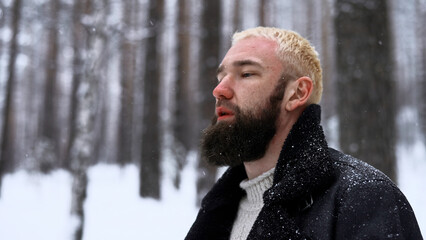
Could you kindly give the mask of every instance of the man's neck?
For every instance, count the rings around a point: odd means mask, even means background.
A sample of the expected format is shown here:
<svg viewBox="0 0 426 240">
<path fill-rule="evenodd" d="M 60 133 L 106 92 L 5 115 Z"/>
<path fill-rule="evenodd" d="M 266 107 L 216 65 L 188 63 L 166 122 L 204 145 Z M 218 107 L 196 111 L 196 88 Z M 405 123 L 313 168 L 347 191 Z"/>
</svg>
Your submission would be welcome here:
<svg viewBox="0 0 426 240">
<path fill-rule="evenodd" d="M 275 167 L 278 161 L 279 156 L 285 140 L 287 137 L 292 127 L 297 120 L 300 114 L 298 114 L 297 117 L 287 115 L 288 119 L 280 119 L 279 123 L 284 123 L 277 127 L 277 131 L 275 135 L 271 140 L 266 151 L 264 156 L 257 160 L 249 162 L 244 162 L 245 169 L 248 177 L 248 179 L 252 179 L 271 169 Z"/>
<path fill-rule="evenodd" d="M 255 161 L 248 162 L 244 162 L 245 169 L 248 177 L 248 179 L 252 179 L 273 168 L 276 166 L 280 152 L 280 150 L 278 150 L 272 151 L 272 146 L 270 146 L 267 151 L 263 157 Z M 281 146 L 282 144 L 284 142 L 281 142 Z M 275 150 L 275 145 L 274 148 Z"/>
</svg>

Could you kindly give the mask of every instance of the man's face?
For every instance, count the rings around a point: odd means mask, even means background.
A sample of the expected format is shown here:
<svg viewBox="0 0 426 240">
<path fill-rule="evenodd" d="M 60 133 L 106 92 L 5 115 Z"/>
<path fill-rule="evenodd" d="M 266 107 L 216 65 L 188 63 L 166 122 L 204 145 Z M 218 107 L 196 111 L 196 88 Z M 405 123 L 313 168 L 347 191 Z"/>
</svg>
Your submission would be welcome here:
<svg viewBox="0 0 426 240">
<path fill-rule="evenodd" d="M 221 100 L 225 100 L 241 108 L 241 110 L 253 111 L 258 110 L 264 106 L 265 99 L 270 96 L 282 74 L 283 70 L 283 65 L 276 54 L 277 43 L 268 39 L 256 37 L 251 37 L 239 41 L 228 51 L 218 69 L 217 74 L 218 84 L 212 92 L 217 102 Z M 229 121 L 233 119 L 234 113 L 225 107 L 216 106 L 216 115 L 219 121 Z"/>
<path fill-rule="evenodd" d="M 263 38 L 249 38 L 240 41 L 229 50 L 218 70 L 219 85 L 212 91 L 216 99 L 216 113 L 211 126 L 205 129 L 201 146 L 203 155 L 212 163 L 216 165 L 236 165 L 244 162 L 257 160 L 264 155 L 269 143 L 276 131 L 276 123 L 280 113 L 281 102 L 284 92 L 284 86 L 279 86 L 282 69 L 282 65 L 275 53 L 277 43 Z"/>
</svg>

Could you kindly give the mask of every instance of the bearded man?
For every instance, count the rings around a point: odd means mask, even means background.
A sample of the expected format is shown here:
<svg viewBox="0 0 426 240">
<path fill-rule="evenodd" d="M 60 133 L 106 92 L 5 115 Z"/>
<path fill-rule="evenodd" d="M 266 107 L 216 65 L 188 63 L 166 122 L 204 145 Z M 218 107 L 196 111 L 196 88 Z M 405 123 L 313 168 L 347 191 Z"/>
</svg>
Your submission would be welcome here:
<svg viewBox="0 0 426 240">
<path fill-rule="evenodd" d="M 232 46 L 225 56 L 217 71 L 218 85 L 213 91 L 216 102 L 216 113 L 211 125 L 204 131 L 201 146 L 202 153 L 206 160 L 215 165 L 230 166 L 203 200 L 199 214 L 185 239 L 374 239 L 422 239 L 413 211 L 405 197 L 393 182 L 381 172 L 359 160 L 328 147 L 320 122 L 320 102 L 322 91 L 322 70 L 317 53 L 308 41 L 293 31 L 271 28 L 258 27 L 234 34 Z"/>
</svg>

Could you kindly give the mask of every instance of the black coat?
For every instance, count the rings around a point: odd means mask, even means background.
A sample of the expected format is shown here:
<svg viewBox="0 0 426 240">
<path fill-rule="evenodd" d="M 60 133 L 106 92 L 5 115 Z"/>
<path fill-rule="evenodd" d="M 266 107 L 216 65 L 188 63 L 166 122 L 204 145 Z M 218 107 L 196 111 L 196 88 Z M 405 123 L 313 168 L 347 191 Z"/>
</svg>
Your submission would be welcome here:
<svg viewBox="0 0 426 240">
<path fill-rule="evenodd" d="M 283 146 L 274 174 L 273 186 L 264 193 L 264 205 L 251 230 L 248 239 L 360 239 L 406 239 L 413 240 L 422 239 L 419 228 L 412 209 L 405 197 L 390 179 L 382 173 L 366 163 L 327 147 L 327 145 L 320 122 L 320 106 L 311 104 L 303 113 L 290 132 Z M 240 200 L 245 193 L 239 186 L 240 182 L 247 177 L 243 165 L 241 165 L 227 170 L 205 197 L 197 217 L 186 238 L 187 240 L 228 239 L 236 216 Z"/>
</svg>

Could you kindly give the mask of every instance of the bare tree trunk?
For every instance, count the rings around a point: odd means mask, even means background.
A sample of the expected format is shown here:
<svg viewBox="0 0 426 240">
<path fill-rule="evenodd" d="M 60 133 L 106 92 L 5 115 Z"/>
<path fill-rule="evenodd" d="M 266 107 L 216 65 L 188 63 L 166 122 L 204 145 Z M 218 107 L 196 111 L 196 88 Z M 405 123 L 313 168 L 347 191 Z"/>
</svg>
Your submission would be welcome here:
<svg viewBox="0 0 426 240">
<path fill-rule="evenodd" d="M 135 6 L 135 2 L 130 0 L 123 2 L 123 24 L 124 22 L 123 32 L 121 36 L 121 103 L 119 127 L 118 139 L 119 139 L 118 162 L 120 165 L 124 165 L 132 161 L 132 135 L 133 125 L 132 121 L 133 117 L 133 87 L 136 74 L 136 49 L 134 40 L 131 39 L 134 28 L 133 24 L 133 10 Z"/>
<path fill-rule="evenodd" d="M 76 109 L 75 136 L 72 143 L 71 152 L 72 161 L 71 170 L 73 176 L 72 191 L 72 202 L 71 213 L 78 221 L 74 234 L 74 240 L 81 240 L 83 237 L 84 224 L 85 218 L 84 207 L 84 203 L 87 196 L 87 190 L 88 180 L 87 171 L 90 163 L 94 155 L 93 152 L 93 147 L 95 143 L 95 120 L 96 111 L 92 109 L 95 104 L 96 106 L 96 87 L 95 80 L 87 74 L 87 76 L 80 83 L 78 87 L 78 100 Z"/>
<path fill-rule="evenodd" d="M 177 67 L 175 91 L 175 109 L 174 114 L 175 118 L 173 123 L 174 141 L 173 151 L 177 165 L 176 174 L 174 180 L 174 184 L 176 188 L 179 188 L 181 179 L 181 172 L 186 162 L 188 151 L 196 147 L 196 133 L 193 127 L 193 120 L 191 121 L 192 116 L 195 116 L 195 107 L 193 95 L 191 89 L 189 74 L 190 70 L 190 35 L 189 8 L 187 0 L 181 0 L 179 3 L 178 17 L 177 56 Z"/>
<path fill-rule="evenodd" d="M 69 122 L 70 123 L 68 144 L 66 156 L 66 160 L 63 164 L 63 168 L 70 169 L 71 165 L 71 146 L 73 141 L 74 141 L 76 129 L 76 125 L 77 106 L 78 98 L 77 91 L 81 80 L 84 76 L 85 63 L 84 62 L 83 56 L 87 50 L 87 46 L 89 34 L 87 30 L 81 21 L 82 21 L 83 14 L 87 14 L 87 10 L 85 8 L 86 0 L 74 0 L 73 10 L 72 19 L 73 17 L 72 30 L 72 47 L 74 52 L 73 59 L 73 71 L 71 91 L 70 97 Z"/>
<path fill-rule="evenodd" d="M 259 7 L 259 25 L 262 26 L 266 26 L 267 24 L 267 20 L 268 14 L 267 9 L 267 1 L 265 0 L 260 0 Z"/>
<path fill-rule="evenodd" d="M 149 13 L 150 35 L 147 40 L 146 51 L 146 56 L 144 76 L 144 96 L 142 145 L 141 150 L 142 154 L 140 170 L 140 197 L 150 197 L 156 199 L 160 198 L 161 183 L 160 180 L 160 153 L 161 149 L 160 142 L 160 110 L 159 103 L 160 91 L 159 87 L 161 78 L 161 63 L 159 47 L 159 37 L 161 33 L 164 10 L 164 0 L 149 0 Z"/>
<path fill-rule="evenodd" d="M 98 106 L 96 92 L 96 80 L 93 73 L 94 69 L 88 67 L 93 65 L 88 52 L 93 46 L 91 32 L 92 26 L 85 26 L 82 22 L 82 14 L 90 16 L 93 10 L 92 0 L 75 0 L 73 12 L 73 46 L 75 53 L 73 63 L 73 78 L 71 98 L 71 113 L 70 120 L 71 128 L 68 156 L 68 163 L 73 177 L 72 190 L 72 200 L 71 213 L 78 221 L 74 233 L 73 240 L 81 240 L 83 237 L 83 230 L 85 218 L 84 209 L 84 204 L 87 194 L 88 179 L 87 172 L 90 162 L 93 162 L 95 139 L 95 127 L 96 111 L 95 106 Z M 83 58 L 84 54 L 87 57 Z"/>
<path fill-rule="evenodd" d="M 98 77 L 100 86 L 97 90 L 97 94 L 99 97 L 99 111 L 95 120 L 98 124 L 98 127 L 96 131 L 96 139 L 94 149 L 94 155 L 93 160 L 89 165 L 94 165 L 101 161 L 106 161 L 107 157 L 109 154 L 107 150 L 109 148 L 108 143 L 107 137 L 108 127 L 107 120 L 108 122 L 108 111 L 110 107 L 111 100 L 109 98 L 108 91 L 104 91 L 107 87 L 109 79 L 108 73 L 112 56 L 111 49 L 110 45 L 111 43 L 110 39 L 111 35 L 108 28 L 107 21 L 109 14 L 111 14 L 111 6 L 109 0 L 103 0 L 102 3 L 103 4 L 102 11 L 102 22 L 100 27 L 99 25 L 97 32 L 100 38 L 101 44 L 104 49 L 100 55 L 99 60 L 100 76 Z"/>
<path fill-rule="evenodd" d="M 6 18 L 5 14 L 1 14 L 0 17 L 0 30 L 3 29 L 4 26 L 6 21 L 5 22 Z M 0 39 L 0 56 L 2 55 L 3 47 L 4 44 L 3 39 Z M 3 9 L 4 12 L 6 9 L 6 7 L 5 7 L 3 2 L 0 2 L 0 9 Z"/>
<path fill-rule="evenodd" d="M 10 56 L 8 66 L 8 76 L 6 84 L 6 93 L 4 109 L 3 119 L 0 162 L 0 187 L 1 189 L 2 179 L 4 173 L 12 169 L 14 162 L 14 153 L 13 155 L 14 147 L 14 142 L 15 126 L 13 102 L 12 96 L 14 91 L 16 57 L 18 52 L 18 45 L 17 38 L 19 31 L 19 27 L 21 15 L 21 0 L 15 0 L 12 9 L 13 13 L 12 24 L 12 36 L 10 44 Z"/>
<path fill-rule="evenodd" d="M 323 117 L 327 120 L 336 115 L 336 109 L 335 86 L 336 84 L 334 80 L 335 73 L 334 48 L 333 42 L 334 36 L 331 12 L 332 10 L 332 6 L 329 0 L 321 0 L 321 9 L 322 13 L 321 22 L 321 33 L 322 53 L 320 53 L 321 59 L 321 63 L 323 70 L 323 84 L 324 88 L 323 95 L 321 102 L 323 107 L 322 112 Z"/>
<path fill-rule="evenodd" d="M 45 149 L 37 159 L 41 172 L 49 172 L 58 164 L 57 160 L 59 155 L 58 132 L 58 118 L 57 114 L 56 103 L 58 100 L 56 95 L 58 64 L 58 22 L 59 0 L 51 0 L 49 8 L 50 17 L 47 24 L 48 32 L 48 40 L 46 61 L 45 68 L 46 78 L 45 85 L 44 100 L 42 118 L 40 121 L 40 137 L 39 142 L 36 147 Z"/>
<path fill-rule="evenodd" d="M 396 181 L 395 170 L 395 111 L 395 84 L 392 72 L 392 67 L 387 4 L 386 0 L 371 0 L 367 2 L 352 0 L 337 0 L 336 5 L 337 14 L 335 21 L 337 40 L 337 57 L 338 79 L 337 88 L 340 141 L 340 145 L 343 151 L 365 160 L 382 171 Z"/>
<path fill-rule="evenodd" d="M 240 29 L 242 25 L 240 15 L 241 0 L 233 0 L 235 1 L 234 5 L 233 22 L 233 27 L 234 31 L 233 32 L 237 31 L 241 31 L 241 29 Z"/>
<path fill-rule="evenodd" d="M 416 1 L 419 21 L 416 23 L 420 25 L 417 27 L 419 36 L 419 39 L 423 39 L 423 41 L 419 41 L 420 47 L 419 45 L 420 55 L 420 70 L 419 74 L 420 88 L 420 93 L 418 99 L 420 123 L 423 135 L 423 140 L 426 146 L 426 103 L 425 99 L 426 93 L 426 41 L 425 43 L 426 35 L 426 30 L 424 24 L 426 20 L 426 4 L 423 0 L 423 3 L 419 0 Z M 425 5 L 422 7 L 421 5 Z"/>
<path fill-rule="evenodd" d="M 220 45 L 219 47 L 220 39 L 221 25 L 220 21 L 221 1 L 217 1 L 203 0 L 202 24 L 201 27 L 203 34 L 201 34 L 200 67 L 199 79 L 203 81 L 199 84 L 200 86 L 200 127 L 204 128 L 209 125 L 214 113 L 215 100 L 212 96 L 212 90 L 214 89 L 216 82 L 208 79 L 214 79 L 216 75 L 216 71 L 219 61 Z M 217 168 L 210 165 L 204 159 L 200 159 L 198 167 L 197 194 L 198 204 L 214 183 L 216 179 Z"/>
<path fill-rule="evenodd" d="M 80 80 L 83 76 L 82 72 L 84 67 L 82 57 L 82 52 L 84 48 L 85 38 L 85 31 L 84 27 L 81 22 L 82 5 L 84 0 L 75 0 L 73 8 L 73 15 L 72 36 L 73 40 L 72 45 L 74 53 L 73 58 L 73 71 L 71 91 L 70 107 L 69 114 L 70 112 L 69 119 L 70 126 L 69 129 L 69 134 L 68 147 L 65 161 L 63 167 L 70 170 L 71 164 L 71 144 L 75 136 L 76 109 L 77 97 L 77 89 L 79 85 Z"/>
</svg>

